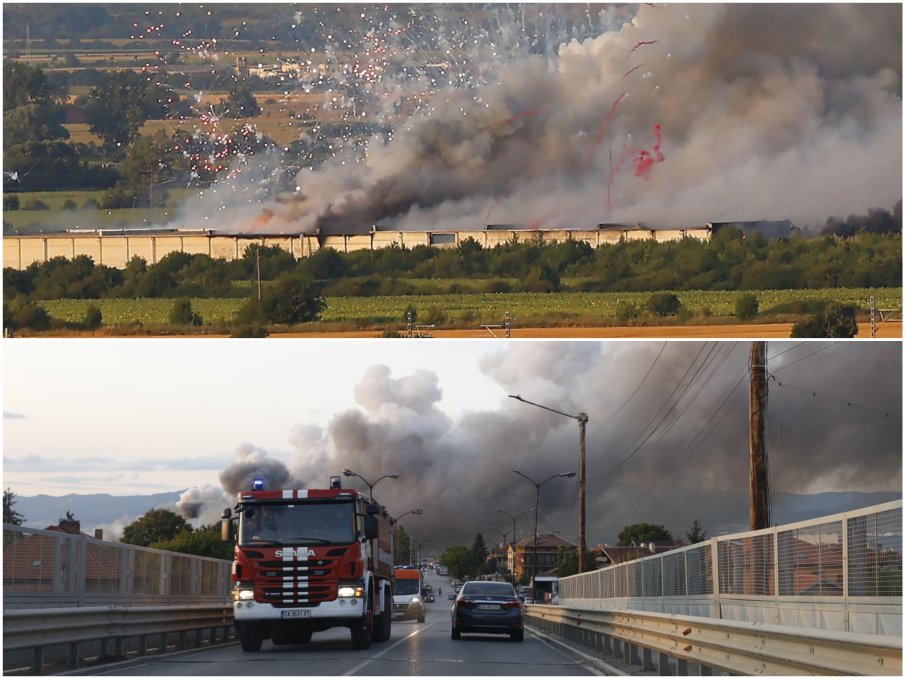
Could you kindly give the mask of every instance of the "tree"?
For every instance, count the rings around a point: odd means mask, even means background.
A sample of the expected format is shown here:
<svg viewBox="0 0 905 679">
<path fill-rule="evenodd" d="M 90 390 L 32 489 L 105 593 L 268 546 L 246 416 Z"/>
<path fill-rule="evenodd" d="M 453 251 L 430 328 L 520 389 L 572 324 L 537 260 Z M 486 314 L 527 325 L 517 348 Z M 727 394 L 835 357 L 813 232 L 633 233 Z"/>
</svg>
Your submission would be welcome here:
<svg viewBox="0 0 905 679">
<path fill-rule="evenodd" d="M 150 547 L 163 550 L 229 560 L 233 558 L 233 545 L 221 542 L 221 529 L 220 524 L 201 525 L 197 530 L 187 530 L 179 533 L 171 539 L 156 541 L 150 544 Z"/>
<path fill-rule="evenodd" d="M 120 207 L 147 206 L 152 207 L 160 204 L 166 199 L 166 191 L 160 187 L 173 179 L 173 173 L 166 150 L 149 137 L 139 137 L 129 146 L 124 159 L 119 168 L 121 178 L 114 189 L 105 196 L 105 207 L 111 208 Z"/>
<path fill-rule="evenodd" d="M 128 525 L 124 529 L 121 542 L 142 546 L 149 546 L 153 543 L 167 540 L 171 540 L 184 531 L 192 532 L 192 527 L 181 517 L 169 509 L 151 509 L 141 517 Z"/>
<path fill-rule="evenodd" d="M 223 105 L 223 115 L 227 117 L 236 118 L 242 118 L 253 117 L 259 115 L 261 111 L 260 107 L 257 102 L 251 89 L 247 83 L 239 81 L 233 84 Z"/>
<path fill-rule="evenodd" d="M 570 547 L 560 547 L 557 551 L 557 557 L 556 570 L 558 578 L 564 577 L 578 573 L 578 549 Z M 584 561 L 586 565 L 586 570 L 588 569 L 587 565 L 595 563 L 595 555 L 590 551 L 586 551 Z"/>
<path fill-rule="evenodd" d="M 617 537 L 617 545 L 624 547 L 633 544 L 638 545 L 643 542 L 662 540 L 667 540 L 671 541 L 673 538 L 663 525 L 654 525 L 646 523 L 639 523 L 626 526 L 620 532 Z"/>
<path fill-rule="evenodd" d="M 829 304 L 824 311 L 794 325 L 791 334 L 791 338 L 852 338 L 857 334 L 858 330 L 854 306 L 844 306 L 837 303 Z"/>
<path fill-rule="evenodd" d="M 12 508 L 16 501 L 16 494 L 9 487 L 3 491 L 3 524 L 18 526 L 24 522 L 24 516 Z"/>
<path fill-rule="evenodd" d="M 735 309 L 735 314 L 738 319 L 743 320 L 751 320 L 757 316 L 759 309 L 759 305 L 757 297 L 751 293 L 745 293 L 736 298 Z"/>
<path fill-rule="evenodd" d="M 114 73 L 107 74 L 101 82 L 89 92 L 85 111 L 90 131 L 108 144 L 125 146 L 135 138 L 146 117 L 144 98 L 148 83 L 133 71 L 119 71 Z"/>
<path fill-rule="evenodd" d="M 686 539 L 689 544 L 695 544 L 703 541 L 707 539 L 707 534 L 703 527 L 696 518 L 686 532 Z"/>
<path fill-rule="evenodd" d="M 87 307 L 83 322 L 84 327 L 89 330 L 96 330 L 101 327 L 103 320 L 101 311 L 99 307 L 93 304 L 92 304 Z"/>
<path fill-rule="evenodd" d="M 487 546 L 481 533 L 478 533 L 475 538 L 471 550 L 474 559 L 475 569 L 475 573 L 484 567 L 487 560 L 488 552 Z"/>
<path fill-rule="evenodd" d="M 270 286 L 263 291 L 261 302 L 254 296 L 240 309 L 237 319 L 240 324 L 268 322 L 282 324 L 304 323 L 316 320 L 320 313 L 326 306 L 321 290 L 321 286 L 303 274 L 291 273 L 282 275 Z"/>
<path fill-rule="evenodd" d="M 175 301 L 170 313 L 169 320 L 171 324 L 178 325 L 201 325 L 203 321 L 199 315 L 195 313 L 190 300 L 186 298 L 182 298 Z"/>
<path fill-rule="evenodd" d="M 476 571 L 473 552 L 465 546 L 459 545 L 447 547 L 439 561 L 448 567 L 450 575 L 456 579 L 461 579 L 466 575 L 475 573 Z"/>
<path fill-rule="evenodd" d="M 51 103 L 53 90 L 40 66 L 32 66 L 16 61 L 5 61 L 3 68 L 3 108 L 4 112 L 29 104 L 47 105 Z"/>
<path fill-rule="evenodd" d="M 673 315 L 677 314 L 681 305 L 680 301 L 677 296 L 673 293 L 664 292 L 651 295 L 647 303 L 647 308 L 651 313 L 662 316 Z"/>
</svg>

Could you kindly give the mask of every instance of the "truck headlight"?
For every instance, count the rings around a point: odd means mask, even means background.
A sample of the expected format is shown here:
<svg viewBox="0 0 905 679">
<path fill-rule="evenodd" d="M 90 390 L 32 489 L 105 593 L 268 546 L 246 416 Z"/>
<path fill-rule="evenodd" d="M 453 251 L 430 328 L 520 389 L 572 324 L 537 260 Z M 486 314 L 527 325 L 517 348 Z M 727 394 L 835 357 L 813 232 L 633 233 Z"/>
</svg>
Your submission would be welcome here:
<svg viewBox="0 0 905 679">
<path fill-rule="evenodd" d="M 364 587 L 361 585 L 341 585 L 338 589 L 338 597 L 360 598 L 364 596 Z"/>
<path fill-rule="evenodd" d="M 254 597 L 253 583 L 249 581 L 239 581 L 233 591 L 233 597 L 234 601 L 243 601 L 252 600 Z"/>
<path fill-rule="evenodd" d="M 420 603 L 420 598 L 416 596 L 411 599 L 410 602 L 412 604 Z"/>
<path fill-rule="evenodd" d="M 238 600 L 250 600 L 254 598 L 254 594 L 253 590 L 242 589 L 238 591 Z"/>
</svg>

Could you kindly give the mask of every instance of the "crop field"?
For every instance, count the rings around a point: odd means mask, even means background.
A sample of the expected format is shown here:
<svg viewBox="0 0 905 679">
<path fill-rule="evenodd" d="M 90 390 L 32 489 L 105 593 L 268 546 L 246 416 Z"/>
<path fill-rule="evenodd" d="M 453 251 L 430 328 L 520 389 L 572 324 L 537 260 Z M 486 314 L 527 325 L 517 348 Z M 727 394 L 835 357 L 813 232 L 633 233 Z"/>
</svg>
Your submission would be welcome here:
<svg viewBox="0 0 905 679">
<path fill-rule="evenodd" d="M 412 305 L 422 318 L 428 309 L 435 306 L 452 323 L 501 323 L 507 311 L 511 314 L 514 324 L 523 326 L 592 325 L 613 323 L 616 319 L 617 303 L 627 303 L 642 308 L 652 293 L 500 293 L 367 297 L 329 297 L 320 321 L 327 323 L 344 323 L 360 327 L 371 326 L 404 325 L 407 308 Z M 89 304 L 95 304 L 101 309 L 105 325 L 151 325 L 166 324 L 175 299 L 102 299 L 98 300 L 56 300 L 40 302 L 52 317 L 69 322 L 81 321 Z M 830 300 L 854 305 L 863 311 L 867 309 L 869 297 L 875 296 L 877 308 L 902 309 L 902 288 L 891 289 L 843 289 L 764 291 L 756 292 L 762 313 L 781 303 L 811 300 Z M 735 301 L 741 293 L 734 291 L 683 291 L 675 293 L 684 307 L 695 317 L 731 317 L 734 313 Z M 192 299 L 193 308 L 202 318 L 205 325 L 229 323 L 243 303 L 244 299 L 200 299 Z M 648 316 L 646 323 L 674 324 L 675 317 L 665 317 L 652 322 Z"/>
</svg>

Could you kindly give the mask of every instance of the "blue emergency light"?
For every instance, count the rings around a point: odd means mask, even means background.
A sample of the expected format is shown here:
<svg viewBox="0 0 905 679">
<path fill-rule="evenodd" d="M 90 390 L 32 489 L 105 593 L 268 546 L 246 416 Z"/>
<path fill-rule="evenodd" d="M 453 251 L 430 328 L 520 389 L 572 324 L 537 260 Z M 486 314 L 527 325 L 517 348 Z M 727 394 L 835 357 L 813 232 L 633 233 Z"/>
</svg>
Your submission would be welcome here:
<svg viewBox="0 0 905 679">
<path fill-rule="evenodd" d="M 264 489 L 264 480 L 259 478 L 253 480 L 253 491 L 260 491 Z"/>
</svg>

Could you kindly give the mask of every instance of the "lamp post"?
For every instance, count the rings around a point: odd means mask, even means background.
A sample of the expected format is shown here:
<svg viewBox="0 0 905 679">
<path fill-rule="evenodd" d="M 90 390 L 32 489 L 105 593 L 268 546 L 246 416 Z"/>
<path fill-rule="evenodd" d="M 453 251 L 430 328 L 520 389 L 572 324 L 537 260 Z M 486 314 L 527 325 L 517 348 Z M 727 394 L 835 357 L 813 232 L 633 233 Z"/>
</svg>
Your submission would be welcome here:
<svg viewBox="0 0 905 679">
<path fill-rule="evenodd" d="M 538 534 L 537 530 L 538 522 L 539 498 L 540 488 L 547 483 L 557 478 L 575 477 L 576 472 L 572 472 L 555 474 L 540 482 L 535 481 L 534 479 L 518 470 L 511 470 L 515 473 L 523 477 L 535 486 L 536 490 L 535 518 L 534 523 L 534 535 L 532 555 L 532 583 L 531 587 L 532 597 L 532 601 L 534 598 L 534 578 L 536 577 L 537 565 L 537 550 Z"/>
<path fill-rule="evenodd" d="M 420 569 L 421 558 L 421 554 L 422 546 L 433 540 L 434 538 L 430 537 L 422 541 L 413 541 L 418 547 L 418 560 L 417 564 Z"/>
<path fill-rule="evenodd" d="M 511 519 L 513 523 L 512 540 L 513 546 L 516 542 L 516 523 L 518 519 L 525 514 L 537 508 L 532 506 L 516 516 L 514 516 L 503 510 L 498 508 L 495 511 L 505 515 Z M 514 558 L 511 571 L 511 576 L 513 581 L 513 585 L 515 585 L 515 561 Z M 513 548 L 513 556 L 514 554 L 514 546 Z"/>
<path fill-rule="evenodd" d="M 372 483 L 359 474 L 350 469 L 343 469 L 343 475 L 347 477 L 357 477 L 363 481 L 369 487 L 369 498 L 372 503 L 373 501 L 373 489 L 379 482 L 385 478 L 397 479 L 402 475 L 398 472 L 396 472 L 385 474 Z"/>
<path fill-rule="evenodd" d="M 502 537 L 503 542 L 502 544 L 504 548 L 508 545 L 507 538 L 508 533 L 499 530 L 492 526 L 490 526 L 490 530 L 492 530 L 498 534 Z M 498 558 L 495 558 L 495 572 L 499 575 L 499 567 L 498 569 L 499 562 Z"/>
<path fill-rule="evenodd" d="M 586 546 L 585 507 L 586 503 L 585 496 L 585 478 L 586 474 L 585 467 L 585 441 L 586 425 L 588 421 L 588 415 L 583 412 L 573 415 L 539 404 L 524 399 L 519 395 L 509 395 L 509 397 L 524 403 L 535 406 L 577 421 L 579 426 L 579 464 L 578 468 L 579 500 L 579 536 L 578 559 L 578 573 L 584 573 L 584 561 Z"/>
<path fill-rule="evenodd" d="M 399 523 L 402 518 L 407 515 L 421 515 L 424 509 L 418 508 L 416 509 L 410 510 L 402 514 L 394 520 L 397 527 L 397 532 L 396 539 L 398 545 L 399 539 L 398 529 L 400 528 Z M 411 539 L 409 536 L 409 561 L 411 562 L 412 558 Z"/>
</svg>

